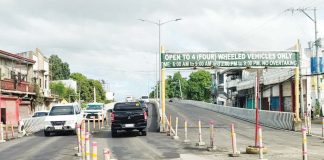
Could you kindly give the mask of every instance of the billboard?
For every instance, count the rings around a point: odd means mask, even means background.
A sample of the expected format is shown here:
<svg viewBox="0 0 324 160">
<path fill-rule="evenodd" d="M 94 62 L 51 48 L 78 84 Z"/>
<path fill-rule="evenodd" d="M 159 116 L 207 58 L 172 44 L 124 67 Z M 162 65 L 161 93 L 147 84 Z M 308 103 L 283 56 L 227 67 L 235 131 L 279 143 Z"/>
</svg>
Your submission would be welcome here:
<svg viewBox="0 0 324 160">
<path fill-rule="evenodd" d="M 231 67 L 235 68 L 244 67 L 297 67 L 299 62 L 299 55 L 297 51 L 242 51 L 238 52 L 191 52 L 185 53 L 187 52 L 181 53 L 162 53 L 161 58 L 163 68 L 179 68 L 202 67 Z"/>
</svg>

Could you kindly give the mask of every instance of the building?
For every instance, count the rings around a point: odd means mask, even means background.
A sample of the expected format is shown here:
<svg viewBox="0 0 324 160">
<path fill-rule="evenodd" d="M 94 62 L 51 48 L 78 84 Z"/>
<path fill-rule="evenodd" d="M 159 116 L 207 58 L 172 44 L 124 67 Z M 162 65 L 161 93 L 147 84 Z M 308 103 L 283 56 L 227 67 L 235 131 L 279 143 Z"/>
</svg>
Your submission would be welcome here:
<svg viewBox="0 0 324 160">
<path fill-rule="evenodd" d="M 31 59 L 35 61 L 35 63 L 33 66 L 33 72 L 32 81 L 39 86 L 40 91 L 40 95 L 44 98 L 44 103 L 41 105 L 36 106 L 35 111 L 42 110 L 49 110 L 54 104 L 58 103 L 58 101 L 57 96 L 51 94 L 50 88 L 49 86 L 50 82 L 49 69 L 49 62 L 48 58 L 44 56 L 40 49 L 36 48 L 35 51 L 30 51 L 19 53 L 17 54 L 19 55 L 26 58 Z"/>
<path fill-rule="evenodd" d="M 300 55 L 300 64 L 299 71 L 300 75 L 299 79 L 300 86 L 297 92 L 295 88 L 295 74 L 296 70 L 292 68 L 273 68 L 263 69 L 260 79 L 260 86 L 259 105 L 261 110 L 277 111 L 282 112 L 295 112 L 297 105 L 295 100 L 298 98 L 302 99 L 301 104 L 303 104 L 302 109 L 305 112 L 310 112 L 312 106 L 315 106 L 316 93 L 317 85 L 316 76 L 311 76 L 312 72 L 311 67 L 317 64 L 312 64 L 311 60 L 315 53 L 310 49 L 305 48 Z M 221 104 L 219 101 L 220 97 L 226 99 L 225 104 L 227 106 L 231 106 L 250 109 L 254 109 L 255 93 L 255 80 L 257 75 L 255 70 L 247 69 L 220 69 L 215 72 L 213 80 L 215 88 L 213 94 L 215 103 Z M 324 81 L 320 81 L 320 102 L 323 102 L 324 98 Z M 298 91 L 303 93 L 298 95 Z M 320 78 L 323 79 L 321 74 Z"/>
<path fill-rule="evenodd" d="M 10 123 L 18 126 L 18 122 L 20 119 L 28 117 L 35 108 L 33 104 L 35 97 L 35 88 L 32 83 L 33 73 L 33 64 L 35 64 L 34 60 L 30 59 L 14 54 L 1 50 L 0 51 L 0 87 L 1 91 L 0 100 L 0 118 L 3 123 Z"/>
</svg>

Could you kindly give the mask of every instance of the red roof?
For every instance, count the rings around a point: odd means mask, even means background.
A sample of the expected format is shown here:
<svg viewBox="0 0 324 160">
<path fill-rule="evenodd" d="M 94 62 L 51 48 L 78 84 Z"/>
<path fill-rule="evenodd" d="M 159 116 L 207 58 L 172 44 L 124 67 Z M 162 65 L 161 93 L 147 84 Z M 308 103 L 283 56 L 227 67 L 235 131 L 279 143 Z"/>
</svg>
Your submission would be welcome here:
<svg viewBox="0 0 324 160">
<path fill-rule="evenodd" d="M 0 57 L 6 57 L 10 59 L 19 60 L 21 60 L 27 63 L 31 63 L 33 64 L 37 61 L 35 61 L 31 59 L 26 58 L 15 54 L 11 53 L 1 50 L 0 51 Z"/>
</svg>

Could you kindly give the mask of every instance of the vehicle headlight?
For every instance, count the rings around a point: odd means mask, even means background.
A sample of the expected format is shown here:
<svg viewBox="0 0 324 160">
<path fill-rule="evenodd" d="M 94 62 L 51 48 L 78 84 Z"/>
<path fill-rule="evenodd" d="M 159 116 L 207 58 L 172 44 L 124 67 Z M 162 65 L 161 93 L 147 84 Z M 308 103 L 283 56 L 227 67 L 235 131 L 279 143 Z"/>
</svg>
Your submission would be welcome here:
<svg viewBox="0 0 324 160">
<path fill-rule="evenodd" d="M 67 121 L 66 121 L 65 125 L 74 126 L 75 126 L 76 122 L 75 120 L 69 120 Z"/>
</svg>

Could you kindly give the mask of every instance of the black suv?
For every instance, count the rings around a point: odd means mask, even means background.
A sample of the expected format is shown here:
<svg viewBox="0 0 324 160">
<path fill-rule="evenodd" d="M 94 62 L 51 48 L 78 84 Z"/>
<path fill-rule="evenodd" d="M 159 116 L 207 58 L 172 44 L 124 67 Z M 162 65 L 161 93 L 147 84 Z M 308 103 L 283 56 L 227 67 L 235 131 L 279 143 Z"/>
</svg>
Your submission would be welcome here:
<svg viewBox="0 0 324 160">
<path fill-rule="evenodd" d="M 142 134 L 140 135 L 146 136 L 147 132 L 146 133 L 147 121 L 147 112 L 144 110 L 139 102 L 125 102 L 123 103 L 117 103 L 115 104 L 111 114 L 111 127 L 112 137 L 116 137 L 118 133 L 118 130 L 122 130 L 129 131 L 137 130 Z"/>
</svg>

